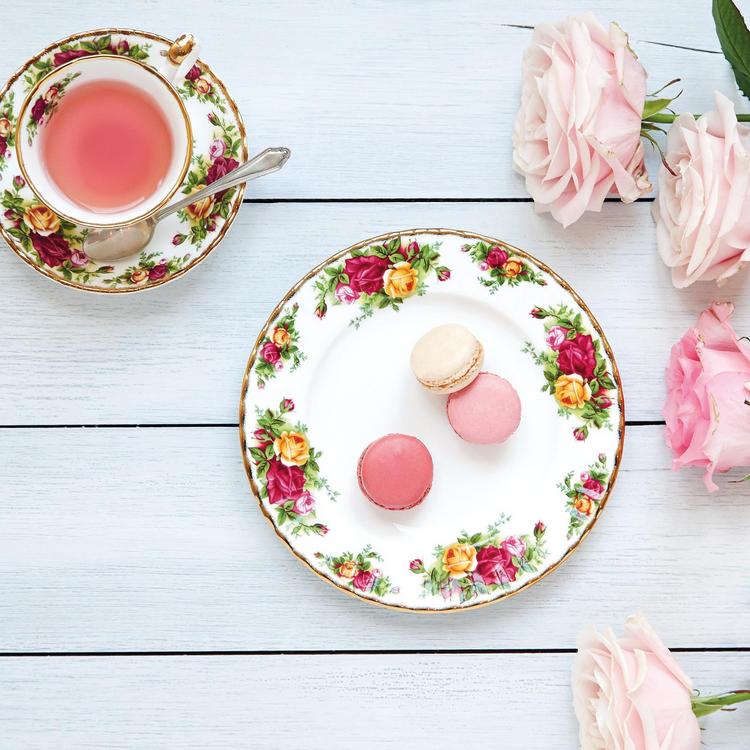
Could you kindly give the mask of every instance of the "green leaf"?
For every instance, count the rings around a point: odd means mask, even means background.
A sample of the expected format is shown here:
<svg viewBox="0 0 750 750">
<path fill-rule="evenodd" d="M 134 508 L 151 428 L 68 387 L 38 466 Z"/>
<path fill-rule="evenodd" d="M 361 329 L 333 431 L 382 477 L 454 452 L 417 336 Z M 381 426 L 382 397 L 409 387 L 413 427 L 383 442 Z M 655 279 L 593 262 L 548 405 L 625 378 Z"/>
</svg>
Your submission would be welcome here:
<svg viewBox="0 0 750 750">
<path fill-rule="evenodd" d="M 645 119 L 659 112 L 669 106 L 673 100 L 672 98 L 655 98 L 657 99 L 646 100 L 642 115 L 642 119 Z"/>
<path fill-rule="evenodd" d="M 750 98 L 750 33 L 740 12 L 732 0 L 713 0 L 712 11 L 717 33 L 722 51 L 733 70 L 738 85 L 746 97 Z"/>
</svg>

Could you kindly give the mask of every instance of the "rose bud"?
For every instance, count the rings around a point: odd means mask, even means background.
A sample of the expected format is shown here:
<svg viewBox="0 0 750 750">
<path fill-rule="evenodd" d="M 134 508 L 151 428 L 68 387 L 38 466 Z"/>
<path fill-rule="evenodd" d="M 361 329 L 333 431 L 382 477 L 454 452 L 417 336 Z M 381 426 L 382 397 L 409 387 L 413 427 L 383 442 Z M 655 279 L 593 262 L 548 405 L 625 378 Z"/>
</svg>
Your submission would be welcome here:
<svg viewBox="0 0 750 750">
<path fill-rule="evenodd" d="M 172 241 L 173 246 L 177 246 L 181 244 L 185 241 L 186 237 L 186 235 L 178 233 L 173 236 Z"/>
<path fill-rule="evenodd" d="M 577 441 L 584 441 L 588 436 L 588 429 L 584 426 L 574 429 L 573 433 L 574 437 Z"/>
<path fill-rule="evenodd" d="M 18 175 L 13 178 L 13 183 L 14 187 L 18 190 L 22 189 L 25 185 L 25 181 L 23 177 L 19 175 Z"/>
<path fill-rule="evenodd" d="M 532 309 L 530 313 L 531 317 L 538 319 L 543 319 L 547 316 L 546 315 L 543 310 L 537 307 L 536 307 Z"/>
<path fill-rule="evenodd" d="M 282 401 L 281 406 L 282 410 L 286 412 L 290 412 L 294 410 L 295 404 L 293 400 L 289 398 L 286 398 Z"/>
<path fill-rule="evenodd" d="M 447 267 L 441 266 L 436 269 L 438 281 L 448 281 L 451 277 L 451 271 Z"/>
<path fill-rule="evenodd" d="M 423 562 L 421 559 L 415 559 L 410 562 L 410 570 L 415 573 L 420 573 L 424 571 Z"/>
<path fill-rule="evenodd" d="M 315 314 L 320 320 L 326 315 L 327 309 L 327 304 L 323 301 L 315 308 Z"/>
<path fill-rule="evenodd" d="M 541 537 L 546 531 L 546 527 L 543 522 L 539 521 L 534 527 L 534 535 L 537 539 Z"/>
</svg>

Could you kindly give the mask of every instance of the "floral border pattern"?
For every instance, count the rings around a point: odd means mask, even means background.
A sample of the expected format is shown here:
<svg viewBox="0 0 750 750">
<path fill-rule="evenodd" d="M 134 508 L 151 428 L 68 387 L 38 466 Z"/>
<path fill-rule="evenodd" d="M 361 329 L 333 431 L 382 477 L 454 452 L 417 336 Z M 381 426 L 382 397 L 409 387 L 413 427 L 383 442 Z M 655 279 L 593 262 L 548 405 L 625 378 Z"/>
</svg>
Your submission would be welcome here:
<svg viewBox="0 0 750 750">
<path fill-rule="evenodd" d="M 332 490 L 327 481 L 320 475 L 319 460 L 322 455 L 311 446 L 305 425 L 289 421 L 289 414 L 294 411 L 295 405 L 292 399 L 284 398 L 276 409 L 256 410 L 257 426 L 254 434 L 255 446 L 248 448 L 253 463 L 261 497 L 275 508 L 275 523 L 278 528 L 285 528 L 294 536 L 314 534 L 322 536 L 328 533 L 328 527 L 317 521 L 315 508 L 316 502 L 313 492 L 325 491 L 331 500 L 336 500 L 339 493 Z"/>
<path fill-rule="evenodd" d="M 225 113 L 226 109 L 219 93 L 206 75 L 203 69 L 197 63 L 190 68 L 185 77 L 184 82 L 177 90 L 183 99 L 186 100 L 196 97 L 201 103 L 209 103 L 221 112 Z"/>
<path fill-rule="evenodd" d="M 592 336 L 583 322 L 583 316 L 565 305 L 561 304 L 547 308 L 536 307 L 530 312 L 533 318 L 544 321 L 546 349 L 540 352 L 527 340 L 522 350 L 531 355 L 535 363 L 543 369 L 545 380 L 542 390 L 547 391 L 555 398 L 559 408 L 558 413 L 567 418 L 572 416 L 582 424 L 573 431 L 575 439 L 582 441 L 588 437 L 590 429 L 613 428 L 609 411 L 614 402 L 611 393 L 617 387 L 609 371 L 600 340 Z"/>
<path fill-rule="evenodd" d="M 575 471 L 569 472 L 563 481 L 559 483 L 558 488 L 567 496 L 566 509 L 570 517 L 567 535 L 568 540 L 579 533 L 583 526 L 587 525 L 591 518 L 597 511 L 600 501 L 606 494 L 610 476 L 610 472 L 607 466 L 607 458 L 605 454 L 601 453 L 594 462 L 589 465 L 587 471 L 581 472 L 578 479 L 574 481 Z"/>
<path fill-rule="evenodd" d="M 0 102 L 0 176 L 7 166 L 8 160 L 11 156 L 11 151 L 15 146 L 16 130 L 15 101 L 14 92 L 10 91 Z"/>
<path fill-rule="evenodd" d="M 464 531 L 451 545 L 435 547 L 433 563 L 426 566 L 421 559 L 413 559 L 410 564 L 410 571 L 422 578 L 422 596 L 441 596 L 446 600 L 457 598 L 462 603 L 499 590 L 508 591 L 519 577 L 525 573 L 536 573 L 547 556 L 545 541 L 546 525 L 540 521 L 535 525 L 532 533 L 519 536 L 503 536 L 499 529 L 511 519 L 502 515 L 499 520 L 488 526 L 487 532 L 470 535 Z"/>
<path fill-rule="evenodd" d="M 68 74 L 48 87 L 36 100 L 32 106 L 26 128 L 28 145 L 31 146 L 40 126 L 50 121 L 60 104 L 70 83 L 81 75 L 80 71 Z"/>
<path fill-rule="evenodd" d="M 335 556 L 330 556 L 317 551 L 314 556 L 323 563 L 330 573 L 334 574 L 342 585 L 348 588 L 364 594 L 370 593 L 379 597 L 399 593 L 399 588 L 393 586 L 389 578 L 378 568 L 373 566 L 373 562 L 382 562 L 382 557 L 368 545 L 355 555 L 350 552 L 345 552 Z"/>
<path fill-rule="evenodd" d="M 299 307 L 295 302 L 290 308 L 285 309 L 275 322 L 272 332 L 264 337 L 260 345 L 255 367 L 258 387 L 263 389 L 269 380 L 275 378 L 278 372 L 282 370 L 286 362 L 291 362 L 290 372 L 294 372 L 306 357 L 298 346 L 299 332 L 296 323 Z"/>
<path fill-rule="evenodd" d="M 450 269 L 439 264 L 440 256 L 440 243 L 419 245 L 415 240 L 404 242 L 403 238 L 397 237 L 380 245 L 373 245 L 365 249 L 351 251 L 350 257 L 322 269 L 315 283 L 316 301 L 315 315 L 322 319 L 326 314 L 330 305 L 350 305 L 358 303 L 361 311 L 349 324 L 357 328 L 378 309 L 390 308 L 397 311 L 406 299 L 414 295 L 422 295 L 427 291 L 426 279 L 433 273 L 439 281 L 447 281 L 451 274 Z"/>
<path fill-rule="evenodd" d="M 522 283 L 528 283 L 545 286 L 547 282 L 542 272 L 533 268 L 527 259 L 520 257 L 513 253 L 509 247 L 499 244 L 491 245 L 480 240 L 473 244 L 464 243 L 461 248 L 474 262 L 485 275 L 478 277 L 479 283 L 488 288 L 491 294 L 495 293 L 503 286 L 517 286 Z"/>
</svg>

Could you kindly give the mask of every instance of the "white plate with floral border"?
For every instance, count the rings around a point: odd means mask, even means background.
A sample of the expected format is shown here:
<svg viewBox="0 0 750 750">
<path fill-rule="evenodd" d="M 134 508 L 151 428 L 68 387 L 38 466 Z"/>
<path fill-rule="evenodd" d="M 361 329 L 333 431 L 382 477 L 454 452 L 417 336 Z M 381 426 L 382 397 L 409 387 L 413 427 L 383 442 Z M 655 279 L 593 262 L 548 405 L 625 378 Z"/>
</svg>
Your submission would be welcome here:
<svg viewBox="0 0 750 750">
<path fill-rule="evenodd" d="M 445 611 L 475 607 L 510 596 L 541 579 L 564 561 L 592 528 L 605 505 L 618 472 L 624 437 L 624 407 L 618 370 L 603 332 L 579 296 L 552 270 L 528 254 L 499 240 L 454 230 L 428 229 L 385 234 L 348 248 L 311 271 L 281 301 L 259 335 L 248 362 L 241 395 L 240 433 L 243 456 L 253 494 L 276 533 L 302 562 L 338 588 L 377 604 L 416 611 Z M 444 414 L 446 399 L 421 389 L 409 369 L 409 355 L 414 342 L 431 326 L 458 322 L 473 331 L 486 347 L 484 369 L 503 375 L 516 386 L 523 406 L 519 430 L 501 446 L 470 445 L 458 438 Z M 355 471 L 360 453 L 373 439 L 392 431 L 416 435 L 425 442 L 434 459 L 434 485 L 424 502 L 411 510 L 390 513 L 371 504 L 360 492 Z"/>
<path fill-rule="evenodd" d="M 199 263 L 217 246 L 233 221 L 242 202 L 244 187 L 230 189 L 218 198 L 207 199 L 160 222 L 152 240 L 140 255 L 104 265 L 88 259 L 82 251 L 84 228 L 61 219 L 37 199 L 25 183 L 18 167 L 15 150 L 16 122 L 18 111 L 28 92 L 35 82 L 70 59 L 91 54 L 117 54 L 156 65 L 171 44 L 171 40 L 148 32 L 120 29 L 104 29 L 76 34 L 54 43 L 25 63 L 0 91 L 0 231 L 12 250 L 37 271 L 58 282 L 83 290 L 97 292 L 133 292 L 158 286 L 182 275 Z M 177 88 L 189 114 L 194 138 L 192 162 L 180 192 L 185 193 L 220 176 L 247 159 L 247 144 L 244 126 L 237 108 L 224 85 L 200 59 Z"/>
</svg>

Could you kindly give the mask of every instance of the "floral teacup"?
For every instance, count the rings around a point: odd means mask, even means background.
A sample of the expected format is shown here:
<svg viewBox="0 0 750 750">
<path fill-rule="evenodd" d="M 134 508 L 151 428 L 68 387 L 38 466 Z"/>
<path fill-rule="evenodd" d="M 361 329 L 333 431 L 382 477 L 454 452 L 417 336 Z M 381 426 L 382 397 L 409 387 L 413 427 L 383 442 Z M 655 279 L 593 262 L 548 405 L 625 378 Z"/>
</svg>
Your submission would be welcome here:
<svg viewBox="0 0 750 750">
<path fill-rule="evenodd" d="M 192 152 L 192 133 L 190 120 L 184 104 L 173 83 L 181 80 L 197 59 L 198 48 L 191 36 L 182 36 L 167 51 L 161 71 L 129 57 L 98 54 L 77 57 L 58 67 L 37 82 L 29 91 L 20 109 L 15 143 L 19 167 L 28 185 L 43 203 L 62 218 L 79 225 L 94 227 L 119 227 L 134 223 L 150 216 L 169 201 L 181 185 L 189 168 Z M 70 198 L 53 180 L 44 162 L 41 133 L 53 117 L 63 97 L 78 86 L 102 81 L 127 83 L 148 95 L 162 113 L 172 142 L 172 151 L 163 178 L 151 194 L 127 207 L 106 213 L 84 206 Z"/>
</svg>

